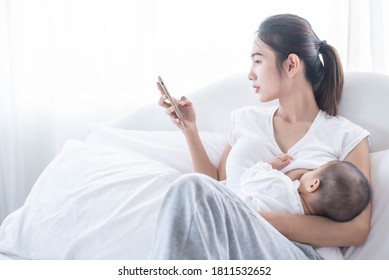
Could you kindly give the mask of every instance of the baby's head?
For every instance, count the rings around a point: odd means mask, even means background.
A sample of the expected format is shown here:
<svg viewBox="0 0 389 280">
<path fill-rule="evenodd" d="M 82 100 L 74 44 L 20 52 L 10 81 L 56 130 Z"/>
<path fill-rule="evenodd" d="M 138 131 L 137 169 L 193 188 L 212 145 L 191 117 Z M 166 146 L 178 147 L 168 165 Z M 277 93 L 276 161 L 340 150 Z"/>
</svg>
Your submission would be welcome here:
<svg viewBox="0 0 389 280">
<path fill-rule="evenodd" d="M 350 220 L 359 215 L 367 206 L 371 200 L 371 192 L 370 185 L 367 179 L 361 171 L 356 166 L 349 162 L 343 161 L 332 161 L 314 170 L 306 173 L 301 177 L 299 191 L 301 198 L 309 210 L 309 213 L 327 217 L 336 221 L 342 222 Z"/>
</svg>

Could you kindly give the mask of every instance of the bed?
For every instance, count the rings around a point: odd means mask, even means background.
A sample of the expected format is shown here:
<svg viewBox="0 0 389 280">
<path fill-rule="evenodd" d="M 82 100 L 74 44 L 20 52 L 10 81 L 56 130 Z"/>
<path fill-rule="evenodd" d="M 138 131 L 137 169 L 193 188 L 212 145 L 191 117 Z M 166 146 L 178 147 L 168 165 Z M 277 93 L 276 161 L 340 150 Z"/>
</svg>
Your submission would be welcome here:
<svg viewBox="0 0 389 280">
<path fill-rule="evenodd" d="M 173 181 L 183 174 L 193 172 L 189 154 L 183 136 L 167 118 L 162 108 L 154 104 L 150 104 L 108 122 L 91 125 L 88 137 L 84 141 L 68 140 L 61 151 L 43 172 L 33 187 L 23 206 L 6 218 L 0 228 L 0 259 L 148 259 L 157 216 L 162 199 Z M 371 232 L 364 246 L 345 248 L 344 259 L 389 259 L 389 241 L 388 232 L 389 208 L 386 204 L 389 200 L 389 188 L 386 178 L 389 168 L 389 109 L 389 76 L 373 73 L 347 72 L 345 82 L 344 94 L 339 113 L 370 131 L 371 151 L 371 179 L 374 190 Z M 227 140 L 230 113 L 235 109 L 248 105 L 269 106 L 258 102 L 247 79 L 246 74 L 240 73 L 221 80 L 188 95 L 195 103 L 200 134 L 212 162 L 217 164 Z"/>
</svg>

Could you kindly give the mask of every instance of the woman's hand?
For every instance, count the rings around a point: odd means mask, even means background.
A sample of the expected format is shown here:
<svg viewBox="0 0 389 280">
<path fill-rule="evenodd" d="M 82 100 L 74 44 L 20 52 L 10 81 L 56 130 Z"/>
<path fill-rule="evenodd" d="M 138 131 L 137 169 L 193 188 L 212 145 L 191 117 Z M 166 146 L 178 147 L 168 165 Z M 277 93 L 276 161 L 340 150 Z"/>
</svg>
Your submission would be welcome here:
<svg viewBox="0 0 389 280">
<path fill-rule="evenodd" d="M 176 104 L 186 124 L 186 129 L 183 124 L 182 124 L 175 111 L 175 107 L 169 102 L 167 97 L 164 92 L 162 86 L 157 82 L 157 86 L 161 94 L 158 103 L 160 106 L 166 109 L 166 113 L 171 119 L 182 131 L 186 139 L 188 145 L 192 160 L 193 166 L 195 172 L 205 174 L 217 180 L 220 178 L 218 168 L 213 165 L 208 156 L 201 139 L 196 124 L 196 116 L 194 108 L 192 102 L 185 97 L 183 97 L 179 100 L 173 98 L 173 100 Z M 225 171 L 221 176 L 224 176 Z"/>
<path fill-rule="evenodd" d="M 183 118 L 187 125 L 187 128 L 192 128 L 196 126 L 196 116 L 193 104 L 190 100 L 183 96 L 179 101 L 173 97 L 174 102 L 176 103 L 180 111 Z M 181 130 L 185 131 L 184 127 L 177 115 L 175 111 L 175 107 L 170 104 L 167 97 L 159 83 L 157 83 L 158 90 L 160 91 L 161 95 L 159 99 L 158 104 L 166 109 L 166 114 L 171 118 L 172 122 L 176 124 Z"/>
</svg>

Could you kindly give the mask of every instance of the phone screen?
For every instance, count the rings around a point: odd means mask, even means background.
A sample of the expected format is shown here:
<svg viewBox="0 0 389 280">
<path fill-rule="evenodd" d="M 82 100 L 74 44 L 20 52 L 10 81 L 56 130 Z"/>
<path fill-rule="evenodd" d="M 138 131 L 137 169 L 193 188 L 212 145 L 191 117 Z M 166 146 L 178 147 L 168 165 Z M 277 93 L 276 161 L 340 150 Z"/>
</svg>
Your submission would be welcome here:
<svg viewBox="0 0 389 280">
<path fill-rule="evenodd" d="M 159 75 L 158 77 L 158 81 L 160 84 L 169 101 L 175 108 L 175 112 L 177 116 L 180 120 L 185 129 L 187 126 L 187 125 L 179 109 L 177 104 L 174 101 L 161 77 Z"/>
</svg>

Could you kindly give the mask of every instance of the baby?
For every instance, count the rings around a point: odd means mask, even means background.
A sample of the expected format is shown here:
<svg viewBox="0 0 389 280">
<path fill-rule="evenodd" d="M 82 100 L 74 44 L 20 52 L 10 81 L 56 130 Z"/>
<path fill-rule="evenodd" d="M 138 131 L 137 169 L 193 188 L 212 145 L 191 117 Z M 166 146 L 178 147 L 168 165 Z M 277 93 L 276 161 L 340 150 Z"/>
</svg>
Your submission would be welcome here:
<svg viewBox="0 0 389 280">
<path fill-rule="evenodd" d="M 343 161 L 332 161 L 325 164 L 314 170 L 296 170 L 288 172 L 286 175 L 278 170 L 280 170 L 290 163 L 292 159 L 287 155 L 279 155 L 269 163 L 259 162 L 244 173 L 241 178 L 241 190 L 240 197 L 257 212 L 260 211 L 274 211 L 294 214 L 317 215 L 324 216 L 333 220 L 341 222 L 348 221 L 359 215 L 366 207 L 371 200 L 371 191 L 369 183 L 366 177 L 351 163 Z M 320 256 L 325 259 L 343 259 L 343 255 L 339 247 L 321 247 L 315 249 Z"/>
<path fill-rule="evenodd" d="M 288 155 L 279 155 L 269 163 L 259 162 L 244 173 L 241 178 L 241 196 L 249 206 L 250 206 L 256 211 L 276 211 L 294 214 L 317 215 L 324 216 L 333 220 L 340 222 L 348 221 L 359 215 L 367 206 L 371 199 L 371 191 L 369 183 L 366 177 L 350 162 L 334 160 L 325 164 L 314 170 L 308 170 L 303 174 L 299 180 L 294 180 L 293 171 L 285 175 L 282 172 L 278 171 L 290 163 L 291 159 Z"/>
</svg>

